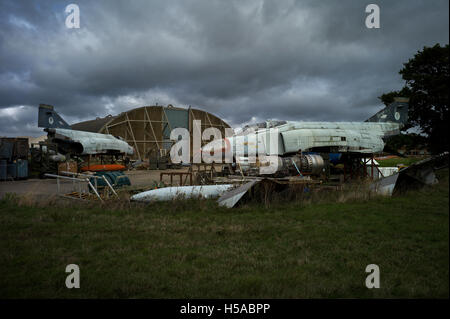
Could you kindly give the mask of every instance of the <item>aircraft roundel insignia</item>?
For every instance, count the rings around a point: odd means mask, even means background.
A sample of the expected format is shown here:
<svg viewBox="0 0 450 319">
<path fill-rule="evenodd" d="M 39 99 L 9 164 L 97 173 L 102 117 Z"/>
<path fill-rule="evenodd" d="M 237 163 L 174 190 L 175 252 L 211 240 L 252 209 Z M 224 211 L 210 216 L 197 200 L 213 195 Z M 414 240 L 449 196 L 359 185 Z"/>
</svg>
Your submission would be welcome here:
<svg viewBox="0 0 450 319">
<path fill-rule="evenodd" d="M 400 113 L 399 112 L 395 112 L 394 116 L 396 120 L 399 120 L 400 118 Z"/>
<path fill-rule="evenodd" d="M 54 121 L 53 117 L 49 117 L 49 118 L 48 120 L 51 125 L 52 123 L 53 125 Z"/>
</svg>

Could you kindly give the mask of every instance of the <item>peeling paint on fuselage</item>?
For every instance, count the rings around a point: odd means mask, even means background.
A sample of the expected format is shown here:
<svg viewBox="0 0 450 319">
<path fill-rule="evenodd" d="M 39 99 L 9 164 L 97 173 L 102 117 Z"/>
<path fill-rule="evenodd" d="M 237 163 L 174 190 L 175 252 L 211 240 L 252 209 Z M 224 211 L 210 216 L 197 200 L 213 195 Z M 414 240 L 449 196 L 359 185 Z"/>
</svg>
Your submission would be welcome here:
<svg viewBox="0 0 450 319">
<path fill-rule="evenodd" d="M 81 144 L 83 148 L 82 155 L 91 154 L 100 154 L 107 153 L 113 151 L 127 154 L 131 156 L 134 152 L 133 148 L 125 141 L 115 137 L 113 135 L 88 132 L 67 129 L 55 128 L 55 133 L 64 137 L 74 142 Z"/>
<path fill-rule="evenodd" d="M 383 123 L 373 122 L 289 122 L 272 128 L 261 128 L 254 132 L 246 132 L 243 134 L 229 137 L 224 140 L 216 140 L 204 146 L 202 152 L 209 152 L 225 148 L 228 145 L 232 146 L 235 155 L 236 150 L 240 150 L 240 155 L 247 156 L 255 154 L 276 155 L 284 155 L 294 153 L 299 150 L 306 151 L 310 151 L 327 148 L 331 151 L 336 152 L 355 152 L 368 154 L 381 152 L 384 147 L 383 137 L 399 134 L 400 130 L 401 124 L 387 122 Z M 277 146 L 273 146 L 272 138 L 277 140 Z"/>
</svg>

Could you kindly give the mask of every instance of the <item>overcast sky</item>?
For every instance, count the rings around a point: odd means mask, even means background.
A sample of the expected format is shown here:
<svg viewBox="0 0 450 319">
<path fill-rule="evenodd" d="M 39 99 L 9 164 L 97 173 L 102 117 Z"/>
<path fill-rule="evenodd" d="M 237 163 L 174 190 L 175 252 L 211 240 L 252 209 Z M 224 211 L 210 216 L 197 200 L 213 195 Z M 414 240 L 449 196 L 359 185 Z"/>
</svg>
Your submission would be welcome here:
<svg viewBox="0 0 450 319">
<path fill-rule="evenodd" d="M 200 108 L 221 117 L 232 126 L 269 119 L 315 121 L 363 121 L 382 107 L 377 97 L 385 92 L 402 88 L 403 82 L 398 72 L 406 61 L 425 46 L 431 46 L 436 43 L 447 44 L 449 40 L 449 0 L 332 1 L 248 0 L 119 1 L 36 1 L 0 0 L 0 136 L 43 135 L 42 129 L 37 127 L 37 108 L 40 103 L 51 104 L 70 123 L 121 112 L 135 107 L 158 104 Z M 369 29 L 365 27 L 366 5 L 376 3 L 380 8 L 380 29 Z M 76 3 L 81 11 L 79 29 L 68 29 L 65 24 L 66 17 L 65 8 L 69 3 Z"/>
</svg>

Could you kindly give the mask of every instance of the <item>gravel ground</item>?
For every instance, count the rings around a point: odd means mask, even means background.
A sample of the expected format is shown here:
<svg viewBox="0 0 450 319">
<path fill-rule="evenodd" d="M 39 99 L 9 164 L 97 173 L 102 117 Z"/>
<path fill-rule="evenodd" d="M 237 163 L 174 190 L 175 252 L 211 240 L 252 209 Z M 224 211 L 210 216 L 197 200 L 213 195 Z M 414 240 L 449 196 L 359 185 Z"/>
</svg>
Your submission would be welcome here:
<svg viewBox="0 0 450 319">
<path fill-rule="evenodd" d="M 48 195 L 57 194 L 57 183 L 56 179 L 33 179 L 9 181 L 0 181 L 0 198 L 7 193 L 25 194 Z M 156 181 L 160 181 L 160 172 L 182 172 L 187 171 L 187 167 L 183 169 L 171 170 L 166 170 L 162 171 L 158 170 L 144 170 L 126 171 L 125 173 L 129 178 L 132 186 L 136 186 L 140 187 L 151 186 Z M 71 192 L 74 186 L 72 181 L 65 181 L 61 180 L 60 187 L 61 192 Z M 167 175 L 163 177 L 163 181 L 169 182 L 170 178 Z M 178 177 L 174 177 L 174 182 L 178 181 Z"/>
</svg>

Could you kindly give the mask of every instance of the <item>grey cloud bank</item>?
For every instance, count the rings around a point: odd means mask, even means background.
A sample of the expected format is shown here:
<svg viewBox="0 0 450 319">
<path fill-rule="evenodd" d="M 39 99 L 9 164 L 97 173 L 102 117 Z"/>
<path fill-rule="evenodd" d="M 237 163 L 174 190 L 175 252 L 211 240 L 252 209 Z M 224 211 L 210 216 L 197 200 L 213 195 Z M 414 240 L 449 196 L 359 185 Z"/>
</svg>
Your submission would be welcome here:
<svg viewBox="0 0 450 319">
<path fill-rule="evenodd" d="M 365 2 L 361 1 L 88 1 L 74 1 L 81 10 L 81 29 L 65 28 L 65 6 L 72 2 L 56 1 L 4 1 L 0 2 L 0 135 L 39 135 L 42 131 L 37 126 L 37 104 L 50 103 L 70 122 L 119 113 L 130 108 L 157 103 L 197 107 L 218 115 L 233 125 L 269 118 L 291 120 L 365 120 L 382 106 L 376 97 L 383 93 L 403 86 L 399 72 L 403 64 L 424 46 L 448 43 L 448 0 L 423 1 L 411 0 Z M 365 6 L 370 3 L 377 3 L 381 10 L 381 29 L 365 28 Z"/>
</svg>

